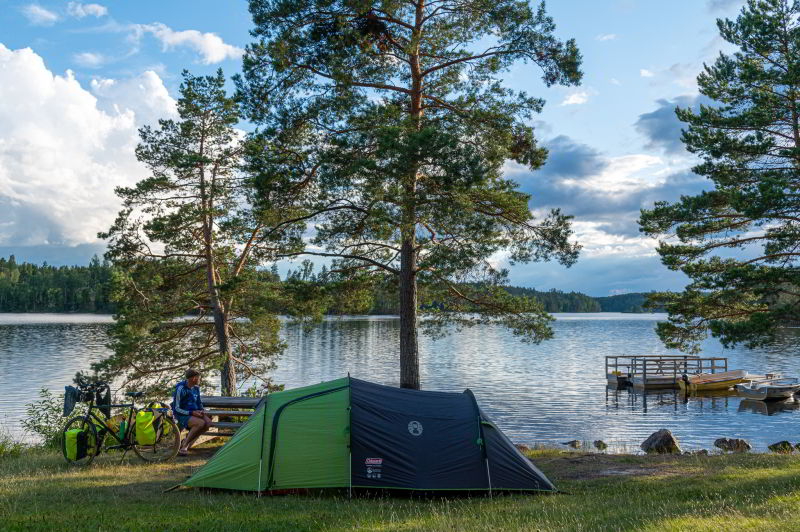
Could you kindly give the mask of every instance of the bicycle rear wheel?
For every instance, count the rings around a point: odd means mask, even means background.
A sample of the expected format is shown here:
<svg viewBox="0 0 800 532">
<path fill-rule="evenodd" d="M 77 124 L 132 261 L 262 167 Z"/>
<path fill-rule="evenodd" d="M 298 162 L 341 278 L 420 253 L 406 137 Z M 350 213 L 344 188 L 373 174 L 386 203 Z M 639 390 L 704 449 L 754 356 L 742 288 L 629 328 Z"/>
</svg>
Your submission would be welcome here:
<svg viewBox="0 0 800 532">
<path fill-rule="evenodd" d="M 88 466 L 99 452 L 96 429 L 94 423 L 87 417 L 74 417 L 67 422 L 61 434 L 61 443 L 62 453 L 68 464 L 78 466 Z M 77 431 L 72 433 L 71 437 L 68 437 L 69 431 Z"/>
<path fill-rule="evenodd" d="M 155 443 L 148 445 L 141 445 L 134 443 L 133 448 L 134 452 L 142 459 L 149 462 L 162 462 L 171 460 L 177 455 L 180 444 L 180 431 L 172 418 L 166 415 L 161 415 L 159 425 L 157 430 Z M 135 441 L 135 429 L 131 436 Z"/>
</svg>

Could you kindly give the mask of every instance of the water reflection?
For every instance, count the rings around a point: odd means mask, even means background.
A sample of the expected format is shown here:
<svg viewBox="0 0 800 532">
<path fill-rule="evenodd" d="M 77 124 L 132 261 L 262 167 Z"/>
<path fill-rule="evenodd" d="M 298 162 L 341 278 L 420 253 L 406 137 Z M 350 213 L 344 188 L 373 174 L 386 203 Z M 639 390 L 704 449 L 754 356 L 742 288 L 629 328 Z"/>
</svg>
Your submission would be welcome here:
<svg viewBox="0 0 800 532">
<path fill-rule="evenodd" d="M 800 402 L 795 397 L 780 401 L 766 401 L 750 399 L 744 399 L 739 403 L 738 412 L 751 412 L 757 414 L 770 416 L 782 413 L 788 413 L 800 409 Z"/>
</svg>

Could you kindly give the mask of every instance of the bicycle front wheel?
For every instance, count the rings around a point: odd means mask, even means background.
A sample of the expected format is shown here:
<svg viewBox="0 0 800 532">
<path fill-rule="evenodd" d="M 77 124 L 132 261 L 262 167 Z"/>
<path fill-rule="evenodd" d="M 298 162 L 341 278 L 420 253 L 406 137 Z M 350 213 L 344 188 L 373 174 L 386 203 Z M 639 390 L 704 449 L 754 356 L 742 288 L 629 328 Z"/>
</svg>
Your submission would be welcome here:
<svg viewBox="0 0 800 532">
<path fill-rule="evenodd" d="M 134 452 L 142 459 L 149 462 L 162 462 L 171 460 L 177 455 L 180 444 L 180 431 L 172 418 L 166 415 L 161 415 L 156 434 L 156 439 L 154 444 L 146 445 L 141 445 L 134 443 L 133 448 Z M 135 430 L 131 436 L 135 439 Z"/>
<path fill-rule="evenodd" d="M 88 466 L 99 452 L 96 429 L 94 423 L 87 417 L 74 417 L 67 422 L 61 434 L 61 446 L 63 455 L 68 464 L 78 466 Z"/>
</svg>

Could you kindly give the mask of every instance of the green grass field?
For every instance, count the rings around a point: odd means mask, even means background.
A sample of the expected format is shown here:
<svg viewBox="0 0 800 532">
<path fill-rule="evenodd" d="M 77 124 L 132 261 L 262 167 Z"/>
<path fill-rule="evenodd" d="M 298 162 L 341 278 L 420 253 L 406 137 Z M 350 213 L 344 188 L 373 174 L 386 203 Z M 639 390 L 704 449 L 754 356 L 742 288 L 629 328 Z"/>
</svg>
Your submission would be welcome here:
<svg viewBox="0 0 800 532">
<path fill-rule="evenodd" d="M 383 497 L 345 499 L 341 495 L 257 497 L 253 494 L 182 489 L 168 494 L 161 491 L 181 481 L 208 459 L 208 453 L 162 465 L 147 465 L 132 456 L 120 465 L 118 455 L 103 455 L 85 470 L 68 467 L 57 453 L 27 450 L 20 455 L 0 458 L 0 530 L 265 530 L 276 531 L 325 530 L 434 531 L 477 530 L 786 530 L 800 526 L 800 456 L 750 455 L 653 457 L 535 451 L 532 455 L 536 464 L 567 494 L 418 500 Z"/>
</svg>

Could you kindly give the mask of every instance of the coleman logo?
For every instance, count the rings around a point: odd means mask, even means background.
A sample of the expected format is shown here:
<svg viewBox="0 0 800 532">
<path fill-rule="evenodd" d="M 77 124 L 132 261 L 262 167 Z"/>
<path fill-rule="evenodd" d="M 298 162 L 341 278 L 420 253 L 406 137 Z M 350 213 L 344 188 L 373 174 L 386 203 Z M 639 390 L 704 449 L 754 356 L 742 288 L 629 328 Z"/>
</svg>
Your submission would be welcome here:
<svg viewBox="0 0 800 532">
<path fill-rule="evenodd" d="M 365 463 L 365 465 L 381 465 L 382 463 L 382 458 L 366 458 Z"/>
<path fill-rule="evenodd" d="M 422 424 L 418 421 L 415 420 L 408 423 L 408 430 L 411 435 L 415 436 L 419 436 L 422 434 L 423 430 Z"/>
</svg>

